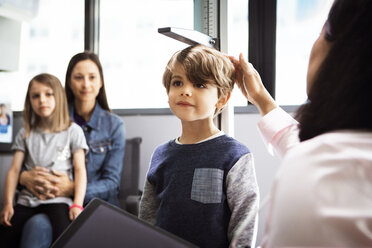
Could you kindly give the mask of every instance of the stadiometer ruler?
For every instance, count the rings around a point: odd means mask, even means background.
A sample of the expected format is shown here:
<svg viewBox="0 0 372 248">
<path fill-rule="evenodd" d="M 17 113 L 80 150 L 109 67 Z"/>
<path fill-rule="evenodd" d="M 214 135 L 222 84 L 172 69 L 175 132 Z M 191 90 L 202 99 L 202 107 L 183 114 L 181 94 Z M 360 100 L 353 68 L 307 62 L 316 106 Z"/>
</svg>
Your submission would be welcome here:
<svg viewBox="0 0 372 248">
<path fill-rule="evenodd" d="M 202 0 L 202 22 L 203 28 L 202 32 L 214 38 L 217 38 L 219 33 L 218 32 L 218 13 L 219 15 L 218 8 L 218 0 Z"/>
</svg>

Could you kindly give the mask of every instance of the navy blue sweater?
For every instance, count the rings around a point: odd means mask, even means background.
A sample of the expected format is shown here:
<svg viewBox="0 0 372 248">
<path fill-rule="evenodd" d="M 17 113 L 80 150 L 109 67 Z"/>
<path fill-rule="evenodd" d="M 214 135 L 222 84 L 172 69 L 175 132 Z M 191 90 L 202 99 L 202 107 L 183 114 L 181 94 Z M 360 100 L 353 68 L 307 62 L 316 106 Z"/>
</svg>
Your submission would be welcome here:
<svg viewBox="0 0 372 248">
<path fill-rule="evenodd" d="M 226 176 L 234 164 L 245 154 L 249 153 L 248 148 L 234 139 L 225 135 L 198 144 L 184 145 L 179 145 L 174 140 L 158 147 L 154 152 L 147 178 L 150 183 L 155 186 L 156 196 L 159 203 L 159 207 L 156 221 L 156 225 L 201 247 L 225 248 L 229 246 L 227 235 L 227 230 L 231 214 L 231 212 L 227 203 L 225 186 Z"/>
</svg>

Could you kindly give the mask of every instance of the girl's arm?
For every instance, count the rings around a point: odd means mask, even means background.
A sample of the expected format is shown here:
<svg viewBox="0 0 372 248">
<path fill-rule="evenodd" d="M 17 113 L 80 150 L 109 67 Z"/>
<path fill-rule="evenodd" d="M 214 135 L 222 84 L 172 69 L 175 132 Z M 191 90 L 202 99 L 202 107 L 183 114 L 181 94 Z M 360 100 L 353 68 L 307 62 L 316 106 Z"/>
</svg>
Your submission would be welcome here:
<svg viewBox="0 0 372 248">
<path fill-rule="evenodd" d="M 16 188 L 17 187 L 19 174 L 25 155 L 23 151 L 17 150 L 14 155 L 12 163 L 7 175 L 5 188 L 4 201 L 3 209 L 1 213 L 0 219 L 0 223 L 8 226 L 12 226 L 11 225 L 10 221 L 14 213 L 13 204 L 14 197 Z"/>
<path fill-rule="evenodd" d="M 74 152 L 73 156 L 74 168 L 74 182 L 75 186 L 74 191 L 74 196 L 73 205 L 71 206 L 70 213 L 70 219 L 73 220 L 81 213 L 86 189 L 87 182 L 87 178 L 85 164 L 85 153 L 83 149 L 78 149 L 78 150 Z"/>
</svg>

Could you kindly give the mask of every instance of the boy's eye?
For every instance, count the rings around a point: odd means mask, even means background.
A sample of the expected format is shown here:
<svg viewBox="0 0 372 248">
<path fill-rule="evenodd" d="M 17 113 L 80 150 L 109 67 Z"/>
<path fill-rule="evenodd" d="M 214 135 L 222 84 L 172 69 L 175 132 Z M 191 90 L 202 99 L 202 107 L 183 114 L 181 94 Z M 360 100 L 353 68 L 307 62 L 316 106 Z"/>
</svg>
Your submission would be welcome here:
<svg viewBox="0 0 372 248">
<path fill-rule="evenodd" d="M 177 80 L 172 82 L 172 86 L 176 86 L 177 87 L 182 85 L 182 82 Z"/>
<path fill-rule="evenodd" d="M 200 88 L 206 88 L 206 84 L 201 83 L 197 83 L 193 85 L 195 86 L 193 87 Z"/>
</svg>

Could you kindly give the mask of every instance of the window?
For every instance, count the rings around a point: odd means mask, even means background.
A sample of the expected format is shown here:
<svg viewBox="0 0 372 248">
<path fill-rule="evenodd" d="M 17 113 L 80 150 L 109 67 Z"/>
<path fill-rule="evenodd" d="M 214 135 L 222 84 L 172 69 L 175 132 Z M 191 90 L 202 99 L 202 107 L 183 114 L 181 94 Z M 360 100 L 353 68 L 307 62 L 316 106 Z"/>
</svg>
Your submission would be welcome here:
<svg viewBox="0 0 372 248">
<path fill-rule="evenodd" d="M 106 87 L 110 108 L 168 108 L 166 91 L 162 85 L 162 75 L 168 61 L 173 53 L 184 48 L 188 45 L 157 33 L 158 28 L 167 26 L 190 29 L 194 29 L 194 0 L 142 0 L 127 2 L 120 2 L 113 0 L 101 1 L 100 14 L 100 58 L 104 68 Z M 228 26 L 229 31 L 228 46 L 229 54 L 238 56 L 241 51 L 247 59 L 248 51 L 248 0 L 239 0 L 237 1 L 229 1 Z M 237 88 L 235 89 L 231 101 L 235 105 L 246 105 L 247 101 Z"/>
<path fill-rule="evenodd" d="M 248 0 L 235 0 L 233 1 L 228 1 L 228 21 L 227 19 L 228 27 L 228 54 L 238 58 L 240 53 L 242 53 L 245 59 L 248 59 Z M 247 101 L 240 91 L 237 86 L 235 86 L 232 95 L 230 102 L 234 106 L 247 106 Z"/>
<path fill-rule="evenodd" d="M 168 108 L 166 92 L 162 85 L 162 74 L 169 59 L 173 53 L 188 45 L 157 33 L 158 28 L 169 26 L 190 29 L 194 29 L 194 0 L 148 0 L 126 1 L 106 0 L 100 2 L 100 41 L 99 54 L 103 65 L 107 91 L 110 107 L 114 109 L 137 108 Z M 20 59 L 18 72 L 0 72 L 0 95 L 11 99 L 13 110 L 22 110 L 27 84 L 32 77 L 41 72 L 46 72 L 56 75 L 63 84 L 68 61 L 73 55 L 84 50 L 84 0 L 40 0 L 38 15 L 30 21 L 22 23 Z M 308 60 L 311 48 L 321 29 L 333 0 L 277 0 L 276 88 L 276 100 L 282 105 L 302 104 L 306 99 L 306 75 Z M 241 52 L 248 59 L 248 0 L 228 1 L 228 17 L 227 21 L 228 35 L 228 53 L 236 57 Z M 236 86 L 230 102 L 235 106 L 244 106 L 247 102 Z"/>
<path fill-rule="evenodd" d="M 306 78 L 308 62 L 311 49 L 314 42 L 318 36 L 326 19 L 333 0 L 277 0 L 277 30 L 276 53 L 276 100 L 281 105 L 296 105 L 304 103 L 307 99 L 306 90 Z"/>
<path fill-rule="evenodd" d="M 20 47 L 19 70 L 12 72 L 0 72 L 0 81 L 1 95 L 6 95 L 11 99 L 12 109 L 18 111 L 23 110 L 24 100 L 28 84 L 32 77 L 40 73 L 46 72 L 54 75 L 58 77 L 64 86 L 65 74 L 69 60 L 74 54 L 84 50 L 84 0 L 66 0 L 62 1 L 58 0 L 39 0 L 39 9 L 36 17 L 29 22 L 23 22 L 22 26 Z"/>
<path fill-rule="evenodd" d="M 100 2 L 100 57 L 104 71 L 106 89 L 110 108 L 116 109 L 133 108 L 169 108 L 165 89 L 162 85 L 162 75 L 166 65 L 173 53 L 186 47 L 188 45 L 158 33 L 158 27 L 173 27 L 193 29 L 193 0 L 144 0 L 128 1 L 106 0 Z"/>
</svg>

